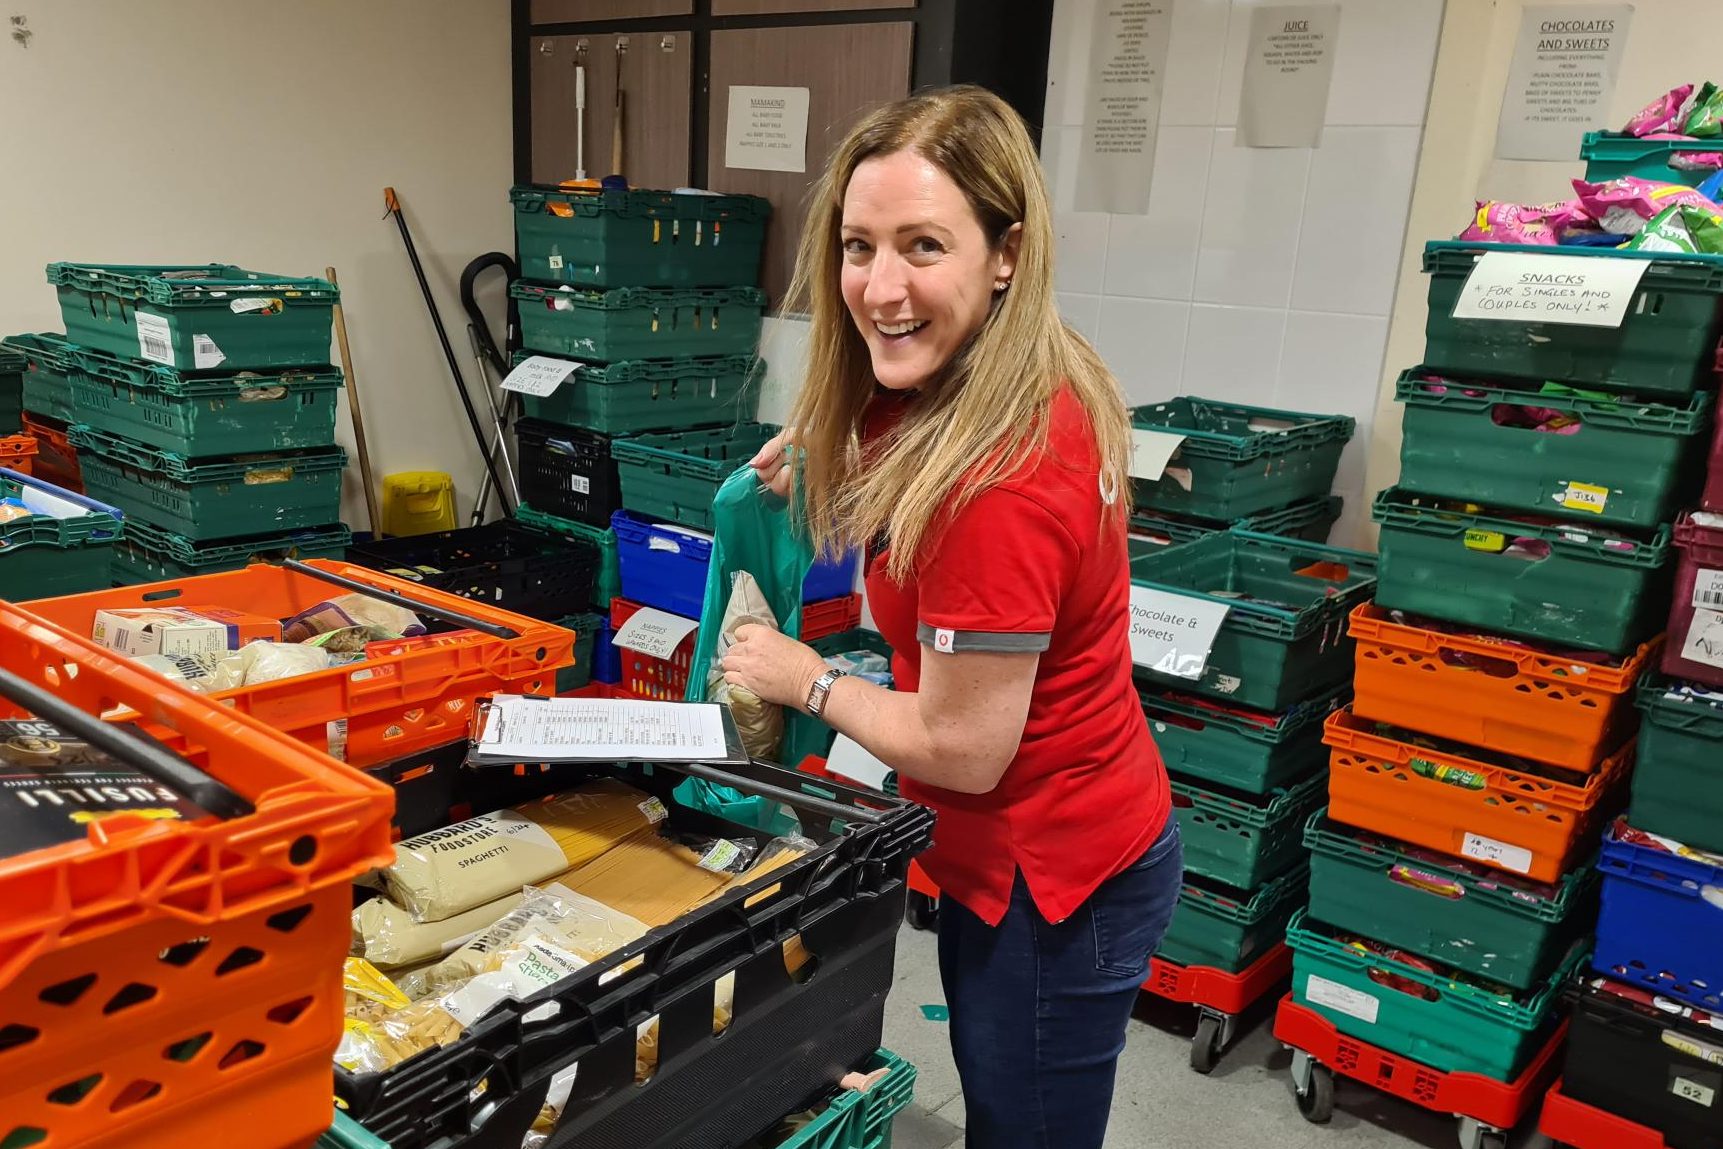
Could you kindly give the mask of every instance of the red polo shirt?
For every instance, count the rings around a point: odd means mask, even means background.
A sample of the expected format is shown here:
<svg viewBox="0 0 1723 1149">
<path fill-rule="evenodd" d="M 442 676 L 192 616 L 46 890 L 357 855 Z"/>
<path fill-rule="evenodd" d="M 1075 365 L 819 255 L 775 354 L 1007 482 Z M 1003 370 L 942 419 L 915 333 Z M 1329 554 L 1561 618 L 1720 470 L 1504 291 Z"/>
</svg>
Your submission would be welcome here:
<svg viewBox="0 0 1723 1149">
<path fill-rule="evenodd" d="M 870 556 L 865 580 L 873 617 L 895 652 L 893 671 L 898 690 L 916 691 L 923 658 L 960 657 L 964 651 L 1035 651 L 1041 657 L 1020 749 L 996 788 L 983 796 L 956 793 L 900 777 L 902 795 L 936 809 L 934 845 L 920 860 L 935 883 L 991 925 L 1006 911 L 1016 871 L 1020 870 L 1043 917 L 1058 923 L 1076 911 L 1101 883 L 1133 862 L 1158 838 L 1170 813 L 1169 783 L 1132 682 L 1128 629 L 1129 580 L 1126 521 L 1103 513 L 1098 456 L 1087 414 L 1068 388 L 1052 400 L 1047 451 L 1014 478 L 977 496 L 927 537 L 910 580 L 898 585 L 885 574 L 885 551 Z M 882 434 L 902 411 L 902 399 L 882 398 L 870 416 L 867 439 Z"/>
</svg>

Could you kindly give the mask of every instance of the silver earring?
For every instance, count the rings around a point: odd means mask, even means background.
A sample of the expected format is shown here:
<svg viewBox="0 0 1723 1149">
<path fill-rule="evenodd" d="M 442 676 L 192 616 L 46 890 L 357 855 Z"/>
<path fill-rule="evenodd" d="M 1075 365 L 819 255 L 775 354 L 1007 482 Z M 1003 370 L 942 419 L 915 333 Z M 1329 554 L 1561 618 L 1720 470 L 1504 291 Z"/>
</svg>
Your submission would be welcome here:
<svg viewBox="0 0 1723 1149">
<path fill-rule="evenodd" d="M 1002 293 L 1006 291 L 1010 285 L 1009 280 L 997 280 L 994 285 L 994 289 L 995 293 Z"/>
</svg>

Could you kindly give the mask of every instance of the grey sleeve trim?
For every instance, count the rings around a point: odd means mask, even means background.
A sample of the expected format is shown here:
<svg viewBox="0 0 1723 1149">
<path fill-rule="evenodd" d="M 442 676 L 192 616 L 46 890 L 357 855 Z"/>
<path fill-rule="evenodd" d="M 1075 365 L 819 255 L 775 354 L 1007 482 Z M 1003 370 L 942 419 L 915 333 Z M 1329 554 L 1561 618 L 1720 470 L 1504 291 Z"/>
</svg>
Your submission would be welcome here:
<svg viewBox="0 0 1723 1149">
<path fill-rule="evenodd" d="M 1039 653 L 1050 649 L 1051 632 L 991 632 L 951 630 L 936 628 L 920 622 L 917 633 L 918 641 L 939 653 L 983 652 L 998 653 Z M 949 641 L 941 641 L 945 636 L 949 636 Z"/>
</svg>

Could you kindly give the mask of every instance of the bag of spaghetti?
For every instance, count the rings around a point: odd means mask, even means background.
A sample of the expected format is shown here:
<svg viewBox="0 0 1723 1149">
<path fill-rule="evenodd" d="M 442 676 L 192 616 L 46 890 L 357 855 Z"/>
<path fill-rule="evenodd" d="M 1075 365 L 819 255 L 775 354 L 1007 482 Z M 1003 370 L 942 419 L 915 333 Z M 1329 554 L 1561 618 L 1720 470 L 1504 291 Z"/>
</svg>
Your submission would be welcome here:
<svg viewBox="0 0 1723 1149">
<path fill-rule="evenodd" d="M 600 961 L 648 933 L 648 925 L 559 884 L 524 890 L 516 908 L 440 961 L 399 979 L 405 995 L 415 1000 L 445 992 L 483 972 L 491 964 L 492 956 L 528 936 L 542 936 L 588 963 Z"/>
<path fill-rule="evenodd" d="M 605 780 L 514 807 L 486 814 L 400 842 L 395 846 L 395 862 L 381 873 L 389 897 L 421 922 L 441 921 L 571 869 L 585 865 L 634 836 L 649 836 L 666 814 L 662 802 L 618 781 Z"/>
</svg>

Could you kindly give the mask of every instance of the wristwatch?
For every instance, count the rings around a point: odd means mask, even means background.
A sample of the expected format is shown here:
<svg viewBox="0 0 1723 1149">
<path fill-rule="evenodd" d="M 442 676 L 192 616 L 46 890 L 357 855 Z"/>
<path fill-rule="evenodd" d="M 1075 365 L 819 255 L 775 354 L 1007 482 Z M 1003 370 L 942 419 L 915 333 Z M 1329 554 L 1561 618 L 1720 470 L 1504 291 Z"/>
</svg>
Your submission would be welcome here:
<svg viewBox="0 0 1723 1149">
<path fill-rule="evenodd" d="M 826 705 L 830 689 L 838 679 L 847 676 L 847 672 L 837 669 L 828 669 L 811 686 L 806 704 L 807 711 L 816 718 L 821 716 Z"/>
</svg>

